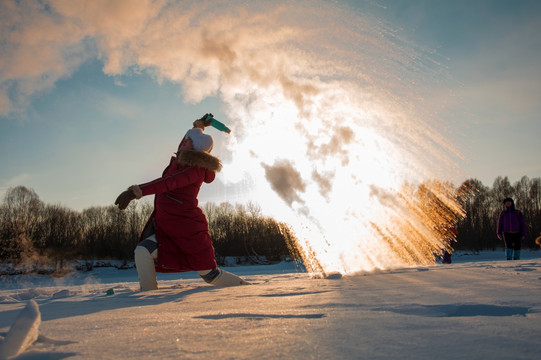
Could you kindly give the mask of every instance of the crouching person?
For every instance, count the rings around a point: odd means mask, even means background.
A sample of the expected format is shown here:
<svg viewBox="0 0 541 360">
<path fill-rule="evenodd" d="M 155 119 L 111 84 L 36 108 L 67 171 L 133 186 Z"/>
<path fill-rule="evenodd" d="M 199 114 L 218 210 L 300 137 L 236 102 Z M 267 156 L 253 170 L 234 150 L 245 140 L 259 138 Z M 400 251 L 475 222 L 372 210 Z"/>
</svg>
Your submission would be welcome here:
<svg viewBox="0 0 541 360">
<path fill-rule="evenodd" d="M 206 217 L 198 205 L 197 197 L 202 183 L 211 183 L 221 168 L 220 160 L 210 154 L 213 146 L 213 140 L 211 136 L 203 133 L 208 113 L 201 118 L 193 122 L 194 128 L 188 131 L 182 141 L 175 156 L 171 157 L 170 162 L 161 177 L 146 183 L 132 186 L 118 196 L 115 203 L 122 210 L 126 208 L 132 200 L 148 195 L 155 195 L 153 211 L 141 235 L 140 241 L 134 252 L 141 291 L 158 289 L 156 272 L 177 272 L 196 271 L 207 283 L 217 286 L 233 286 L 250 284 L 241 278 L 217 267 L 213 245 L 210 236 Z"/>
</svg>

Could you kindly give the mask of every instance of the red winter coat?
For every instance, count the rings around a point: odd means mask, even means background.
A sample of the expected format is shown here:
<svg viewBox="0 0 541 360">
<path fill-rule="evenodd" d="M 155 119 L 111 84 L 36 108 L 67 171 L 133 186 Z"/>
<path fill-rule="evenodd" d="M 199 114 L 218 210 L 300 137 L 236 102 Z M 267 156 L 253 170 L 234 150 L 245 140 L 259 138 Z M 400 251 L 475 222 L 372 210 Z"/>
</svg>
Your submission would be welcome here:
<svg viewBox="0 0 541 360">
<path fill-rule="evenodd" d="M 204 214 L 198 206 L 197 196 L 203 182 L 209 183 L 213 181 L 216 173 L 221 167 L 220 161 L 211 155 L 200 151 L 183 150 L 178 157 L 172 157 L 169 165 L 164 171 L 162 177 L 150 182 L 139 185 L 143 196 L 155 194 L 155 208 L 141 236 L 141 241 L 153 233 L 152 228 L 153 223 L 158 244 L 158 255 L 156 267 L 157 272 L 178 272 L 213 269 L 217 267 L 213 245 L 209 234 L 208 223 Z"/>
</svg>

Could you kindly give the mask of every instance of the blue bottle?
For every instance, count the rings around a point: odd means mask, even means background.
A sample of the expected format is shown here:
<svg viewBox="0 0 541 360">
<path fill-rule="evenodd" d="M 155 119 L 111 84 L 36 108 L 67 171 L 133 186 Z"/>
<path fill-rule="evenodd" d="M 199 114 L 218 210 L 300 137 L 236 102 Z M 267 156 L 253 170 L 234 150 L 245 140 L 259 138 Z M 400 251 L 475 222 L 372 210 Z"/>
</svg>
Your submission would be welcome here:
<svg viewBox="0 0 541 360">
<path fill-rule="evenodd" d="M 212 120 L 211 121 L 210 125 L 218 130 L 228 133 L 232 132 L 231 131 L 228 127 L 219 121 L 213 118 L 212 115 L 211 117 L 209 114 L 205 120 L 206 121 Z"/>
</svg>

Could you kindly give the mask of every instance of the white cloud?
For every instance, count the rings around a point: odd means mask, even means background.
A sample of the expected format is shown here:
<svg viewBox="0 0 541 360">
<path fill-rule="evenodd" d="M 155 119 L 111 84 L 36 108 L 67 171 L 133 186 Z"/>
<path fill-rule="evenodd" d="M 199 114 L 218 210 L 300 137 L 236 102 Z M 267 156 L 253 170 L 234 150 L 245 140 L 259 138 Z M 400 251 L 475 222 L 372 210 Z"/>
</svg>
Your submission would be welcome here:
<svg viewBox="0 0 541 360">
<path fill-rule="evenodd" d="M 354 19 L 344 10 L 323 2 L 317 4 L 300 1 L 293 6 L 257 1 L 247 6 L 243 1 L 222 3 L 193 1 L 174 2 L 145 0 L 117 1 L 98 0 L 88 1 L 51 0 L 47 2 L 30 1 L 18 2 L 13 0 L 1 2 L 2 24 L 1 38 L 6 50 L 0 58 L 0 114 L 5 115 L 26 107 L 31 96 L 51 88 L 61 78 L 70 76 L 84 60 L 96 56 L 104 62 L 104 73 L 111 75 L 121 75 L 130 69 L 145 70 L 153 73 L 157 78 L 182 83 L 185 100 L 197 103 L 208 96 L 247 87 L 280 87 L 287 98 L 293 100 L 300 107 L 318 92 L 313 78 L 331 76 L 355 76 L 357 81 L 389 81 L 393 87 L 400 83 L 388 69 L 397 63 L 391 59 L 379 58 L 377 53 L 404 56 L 403 67 L 412 66 L 411 54 L 397 48 L 389 49 L 369 38 L 374 35 L 382 36 L 386 30 L 382 29 L 359 35 L 352 27 L 358 30 L 375 25 L 362 18 Z M 372 53 L 355 63 L 344 45 L 369 40 Z M 371 66 L 378 66 L 383 69 L 375 76 L 368 76 Z M 363 65 L 366 69 L 351 73 L 351 67 Z M 337 15 L 328 17 L 331 7 Z M 357 51 L 365 51 L 361 42 Z"/>
<path fill-rule="evenodd" d="M 70 75 L 86 58 L 83 40 L 86 35 L 81 29 L 58 14 L 52 12 L 48 6 L 36 1 L 19 2 L 11 1 L 1 1 L 0 6 L 0 13 L 2 50 L 0 58 L 0 87 L 2 94 L 0 104 L 0 115 L 5 115 L 22 110 L 28 105 L 29 99 L 32 95 L 51 88 L 59 79 Z"/>
</svg>

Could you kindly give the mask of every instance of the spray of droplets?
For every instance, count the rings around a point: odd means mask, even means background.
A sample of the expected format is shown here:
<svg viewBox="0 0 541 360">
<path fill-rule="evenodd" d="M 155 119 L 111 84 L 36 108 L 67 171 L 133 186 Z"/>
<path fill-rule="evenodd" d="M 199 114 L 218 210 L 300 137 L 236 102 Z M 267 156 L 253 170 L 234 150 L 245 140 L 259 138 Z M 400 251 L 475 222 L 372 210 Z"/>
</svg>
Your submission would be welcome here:
<svg viewBox="0 0 541 360">
<path fill-rule="evenodd" d="M 456 164 L 459 155 L 445 135 L 446 127 L 437 114 L 447 99 L 445 69 L 436 53 L 411 41 L 382 17 L 371 15 L 374 9 L 383 10 L 371 1 L 357 2 L 354 8 L 328 1 L 226 1 L 103 1 L 75 2 L 52 0 L 42 3 L 20 2 L 7 3 L 2 8 L 4 28 L 17 30 L 3 34 L 3 43 L 13 51 L 5 63 L 0 94 L 1 111 L 5 113 L 25 104 L 28 97 L 51 86 L 56 80 L 68 76 L 87 59 L 96 56 L 104 62 L 104 72 L 113 76 L 145 71 L 160 81 L 180 83 L 184 101 L 198 102 L 209 97 L 217 97 L 223 106 L 224 122 L 233 129 L 222 158 L 224 165 L 220 180 L 245 188 L 246 198 L 260 204 L 263 210 L 291 224 L 298 238 L 296 246 L 309 270 L 322 273 L 337 271 L 344 273 L 432 262 L 435 254 L 449 247 L 448 230 L 463 214 L 458 199 L 460 195 L 452 183 L 461 173 Z"/>
</svg>

